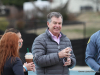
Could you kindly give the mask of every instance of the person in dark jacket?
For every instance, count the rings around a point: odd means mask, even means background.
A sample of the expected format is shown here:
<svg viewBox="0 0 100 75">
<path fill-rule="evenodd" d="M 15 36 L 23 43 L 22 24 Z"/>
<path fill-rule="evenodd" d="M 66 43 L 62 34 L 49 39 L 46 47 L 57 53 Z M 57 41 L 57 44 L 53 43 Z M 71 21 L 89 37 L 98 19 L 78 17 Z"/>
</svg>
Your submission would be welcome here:
<svg viewBox="0 0 100 75">
<path fill-rule="evenodd" d="M 86 64 L 90 67 L 96 72 L 95 75 L 100 75 L 100 35 L 99 37 L 100 33 L 100 29 L 99 31 L 95 32 L 90 38 L 87 45 L 85 56 L 85 60 Z"/>
<path fill-rule="evenodd" d="M 46 31 L 44 32 L 46 33 L 41 34 L 37 37 L 35 39 L 32 46 L 32 51 L 34 58 L 33 56 L 33 60 L 36 66 L 36 74 L 39 75 L 69 75 L 69 68 L 73 68 L 76 64 L 76 59 L 72 49 L 72 46 L 70 40 L 62 33 L 61 32 L 62 25 L 63 19 L 62 15 L 58 12 L 52 12 L 48 14 L 47 17 L 47 25 L 48 27 Z"/>
<path fill-rule="evenodd" d="M 21 62 L 25 64 L 23 64 L 24 74 L 27 75 L 28 75 L 28 71 L 34 71 L 34 68 L 35 66 L 33 62 L 29 63 L 24 63 L 26 62 L 21 59 L 23 61 Z M 23 42 L 23 40 L 21 34 L 19 30 L 12 28 L 8 28 L 10 29 L 6 29 L 5 32 L 5 33 L 9 32 L 13 32 L 17 34 L 19 38 L 20 44 L 19 45 L 19 49 L 22 48 Z"/>
<path fill-rule="evenodd" d="M 19 38 L 16 34 L 12 32 L 7 32 L 9 33 L 6 33 L 1 37 L 0 42 L 0 75 L 24 75 L 23 66 L 20 58 L 19 57 L 19 45 L 18 47 L 19 43 Z"/>
</svg>

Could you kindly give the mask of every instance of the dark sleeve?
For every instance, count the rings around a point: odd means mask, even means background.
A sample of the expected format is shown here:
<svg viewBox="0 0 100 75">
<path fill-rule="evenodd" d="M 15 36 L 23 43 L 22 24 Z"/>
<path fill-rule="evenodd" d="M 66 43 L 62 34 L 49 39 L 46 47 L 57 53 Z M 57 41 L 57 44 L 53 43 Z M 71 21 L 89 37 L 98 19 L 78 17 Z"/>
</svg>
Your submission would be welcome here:
<svg viewBox="0 0 100 75">
<path fill-rule="evenodd" d="M 54 65 L 58 63 L 59 63 L 59 58 L 58 53 L 53 53 L 46 55 L 46 46 L 45 48 L 46 44 L 44 40 L 43 42 L 43 39 L 39 39 L 35 40 L 32 46 L 32 52 L 34 56 L 33 60 L 37 66 L 41 67 L 45 67 Z"/>
<path fill-rule="evenodd" d="M 23 67 L 22 62 L 19 58 L 16 58 L 16 60 L 13 65 L 12 68 L 15 75 L 24 75 Z"/>
<path fill-rule="evenodd" d="M 28 75 L 28 72 L 24 72 L 24 75 Z"/>
</svg>

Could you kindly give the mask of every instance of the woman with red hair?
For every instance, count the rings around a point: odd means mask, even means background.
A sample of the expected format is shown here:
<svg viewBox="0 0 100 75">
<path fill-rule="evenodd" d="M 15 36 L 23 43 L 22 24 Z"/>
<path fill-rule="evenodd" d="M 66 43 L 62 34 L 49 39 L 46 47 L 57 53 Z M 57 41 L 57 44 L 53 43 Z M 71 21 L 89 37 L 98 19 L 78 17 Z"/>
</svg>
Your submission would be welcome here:
<svg viewBox="0 0 100 75">
<path fill-rule="evenodd" d="M 6 33 L 1 37 L 0 42 L 0 75 L 24 75 L 23 67 L 21 59 L 19 57 L 19 47 L 18 49 L 19 45 L 18 47 L 19 43 L 19 39 L 17 35 L 15 34 L 17 33 L 9 32 L 7 33 Z"/>
</svg>

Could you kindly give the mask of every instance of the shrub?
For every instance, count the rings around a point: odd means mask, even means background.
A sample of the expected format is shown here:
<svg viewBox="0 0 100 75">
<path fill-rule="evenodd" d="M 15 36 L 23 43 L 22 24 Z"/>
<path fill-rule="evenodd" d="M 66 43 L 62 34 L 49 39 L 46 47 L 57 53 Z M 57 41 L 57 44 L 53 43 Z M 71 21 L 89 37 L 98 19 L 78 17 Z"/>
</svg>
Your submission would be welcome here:
<svg viewBox="0 0 100 75">
<path fill-rule="evenodd" d="M 5 31 L 9 24 L 9 23 L 6 19 L 5 17 L 1 17 L 0 20 L 0 29 L 1 31 Z"/>
</svg>

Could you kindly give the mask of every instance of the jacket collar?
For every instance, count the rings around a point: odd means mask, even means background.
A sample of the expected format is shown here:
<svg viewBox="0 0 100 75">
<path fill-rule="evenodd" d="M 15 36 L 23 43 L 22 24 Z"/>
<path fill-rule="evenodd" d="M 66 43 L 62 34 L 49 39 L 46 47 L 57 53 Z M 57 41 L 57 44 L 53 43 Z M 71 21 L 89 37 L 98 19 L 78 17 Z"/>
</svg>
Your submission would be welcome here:
<svg viewBox="0 0 100 75">
<path fill-rule="evenodd" d="M 51 34 L 49 33 L 48 28 L 47 28 L 45 32 L 49 38 L 53 40 Z M 60 40 L 64 40 L 62 39 L 66 37 L 66 35 L 65 35 L 61 32 L 60 32 L 62 36 L 61 35 Z"/>
</svg>

